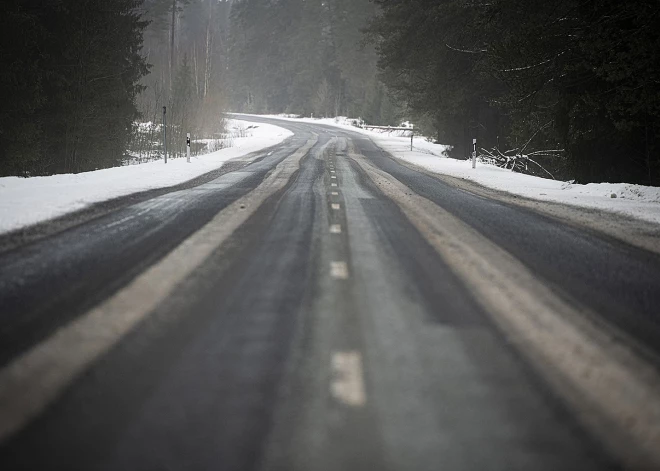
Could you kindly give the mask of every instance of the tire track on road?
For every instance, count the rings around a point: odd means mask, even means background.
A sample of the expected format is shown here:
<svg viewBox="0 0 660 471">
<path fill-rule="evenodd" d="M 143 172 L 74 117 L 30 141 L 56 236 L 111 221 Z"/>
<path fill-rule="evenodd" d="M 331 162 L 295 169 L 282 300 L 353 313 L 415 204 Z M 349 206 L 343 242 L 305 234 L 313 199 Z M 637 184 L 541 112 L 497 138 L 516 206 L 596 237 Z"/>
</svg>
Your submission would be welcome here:
<svg viewBox="0 0 660 471">
<path fill-rule="evenodd" d="M 301 160 L 317 141 L 313 137 L 301 148 L 278 164 L 257 188 L 225 208 L 208 223 L 179 245 L 159 262 L 151 267 L 114 295 L 72 322 L 60 328 L 50 337 L 23 353 L 0 371 L 0 442 L 22 428 L 47 407 L 67 386 L 97 358 L 112 347 L 120 338 L 136 326 L 165 298 L 174 290 L 178 283 L 194 270 L 261 206 L 268 198 L 286 186 L 299 167 Z"/>
<path fill-rule="evenodd" d="M 620 457 L 629 469 L 657 469 L 660 463 L 660 383 L 657 368 L 614 339 L 545 286 L 523 264 L 456 217 L 429 200 L 420 196 L 390 175 L 374 166 L 352 146 L 350 157 L 388 197 L 396 203 L 407 217 L 461 279 L 503 332 L 531 361 L 577 413 L 578 417 Z"/>
</svg>

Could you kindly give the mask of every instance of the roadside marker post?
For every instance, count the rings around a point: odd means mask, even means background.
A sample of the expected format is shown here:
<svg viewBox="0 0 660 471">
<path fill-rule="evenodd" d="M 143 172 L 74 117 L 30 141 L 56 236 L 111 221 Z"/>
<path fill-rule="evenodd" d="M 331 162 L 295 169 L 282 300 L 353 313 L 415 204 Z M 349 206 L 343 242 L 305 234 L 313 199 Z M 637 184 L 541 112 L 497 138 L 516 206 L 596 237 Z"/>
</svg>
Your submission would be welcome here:
<svg viewBox="0 0 660 471">
<path fill-rule="evenodd" d="M 413 150 L 413 145 L 414 131 L 414 127 L 411 127 L 411 153 Z"/>
<path fill-rule="evenodd" d="M 187 163 L 190 163 L 191 143 L 191 138 L 190 133 L 187 133 L 186 145 L 187 147 Z"/>
<path fill-rule="evenodd" d="M 476 167 L 477 147 L 477 138 L 473 139 L 473 143 L 472 162 L 472 168 L 475 169 Z"/>
<path fill-rule="evenodd" d="M 167 161 L 167 142 L 166 131 L 167 127 L 166 122 L 166 106 L 163 106 L 163 137 L 164 157 L 164 162 L 166 165 Z"/>
</svg>

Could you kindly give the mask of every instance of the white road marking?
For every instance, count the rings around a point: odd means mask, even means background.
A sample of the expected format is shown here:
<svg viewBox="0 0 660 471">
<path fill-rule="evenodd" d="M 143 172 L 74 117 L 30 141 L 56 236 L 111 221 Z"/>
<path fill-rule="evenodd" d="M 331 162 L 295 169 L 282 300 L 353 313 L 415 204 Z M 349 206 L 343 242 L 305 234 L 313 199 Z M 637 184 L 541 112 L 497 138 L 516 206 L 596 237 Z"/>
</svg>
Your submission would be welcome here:
<svg viewBox="0 0 660 471">
<path fill-rule="evenodd" d="M 491 318 L 540 372 L 548 382 L 579 415 L 581 421 L 621 459 L 625 469 L 659 469 L 660 457 L 660 376 L 655 365 L 631 348 L 607 327 L 593 321 L 589 314 L 572 306 L 558 296 L 519 261 L 456 217 L 432 202 L 414 194 L 410 198 L 410 189 L 388 174 L 367 163 L 365 158 L 355 160 L 401 209 L 409 220 L 431 244 L 489 314 Z M 602 423 L 612 424 L 603 428 Z"/>
<path fill-rule="evenodd" d="M 42 412 L 82 373 L 95 361 L 142 321 L 192 272 L 200 265 L 271 196 L 282 189 L 299 168 L 300 161 L 317 141 L 314 137 L 297 151 L 279 163 L 259 186 L 221 211 L 210 221 L 163 258 L 160 262 L 146 270 L 125 287 L 86 313 L 58 329 L 48 338 L 26 351 L 13 361 L 0 369 L 0 442 L 21 429 Z M 248 211 L 239 211 L 241 205 L 247 207 Z"/>
<path fill-rule="evenodd" d="M 106 229 L 111 228 L 116 226 L 121 225 L 130 220 L 134 218 L 137 215 L 131 215 L 106 225 Z"/>
<path fill-rule="evenodd" d="M 340 210 L 340 204 L 336 203 L 332 203 L 334 204 L 331 204 L 331 208 L 334 210 Z"/>
<path fill-rule="evenodd" d="M 331 170 L 331 173 L 336 173 L 335 170 Z"/>
<path fill-rule="evenodd" d="M 339 194 L 338 192 L 334 191 L 330 193 L 334 196 L 338 196 Z"/>
<path fill-rule="evenodd" d="M 332 394 L 335 399 L 345 405 L 353 407 L 363 407 L 366 403 L 366 395 L 363 376 L 362 359 L 360 353 L 353 351 L 347 352 L 334 352 L 331 365 L 332 367 L 333 377 L 330 389 Z"/>
<path fill-rule="evenodd" d="M 330 267 L 330 273 L 333 278 L 345 280 L 349 277 L 347 262 L 336 261 L 335 262 L 331 262 Z"/>
<path fill-rule="evenodd" d="M 331 183 L 332 188 L 333 187 L 337 187 L 338 186 L 337 183 Z"/>
<path fill-rule="evenodd" d="M 337 224 L 334 224 L 330 225 L 330 233 L 335 234 L 339 234 L 342 232 L 341 225 Z"/>
</svg>

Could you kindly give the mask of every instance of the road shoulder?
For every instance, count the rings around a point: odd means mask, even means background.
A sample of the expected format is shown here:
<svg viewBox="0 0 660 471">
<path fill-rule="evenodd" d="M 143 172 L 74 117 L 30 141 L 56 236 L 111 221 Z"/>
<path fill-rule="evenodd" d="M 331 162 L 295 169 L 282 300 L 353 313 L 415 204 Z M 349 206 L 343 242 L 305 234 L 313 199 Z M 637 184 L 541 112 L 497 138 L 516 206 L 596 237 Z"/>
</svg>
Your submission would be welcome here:
<svg viewBox="0 0 660 471">
<path fill-rule="evenodd" d="M 660 225 L 628 216 L 599 209 L 573 206 L 556 202 L 537 200 L 487 187 L 473 181 L 433 172 L 402 159 L 397 158 L 374 143 L 382 152 L 402 165 L 472 194 L 530 210 L 576 228 L 600 235 L 615 239 L 641 249 L 660 254 Z"/>
<path fill-rule="evenodd" d="M 14 249 L 63 232 L 109 214 L 120 209 L 167 194 L 196 187 L 212 181 L 228 173 L 242 170 L 249 165 L 257 162 L 277 149 L 285 147 L 288 141 L 230 160 L 221 167 L 187 181 L 171 186 L 137 192 L 94 203 L 81 209 L 77 210 L 4 233 L 0 233 L 0 254 Z"/>
<path fill-rule="evenodd" d="M 591 318 L 572 306 L 541 283 L 534 274 L 513 257 L 458 219 L 438 206 L 413 192 L 392 176 L 374 166 L 362 155 L 354 151 L 351 156 L 387 196 L 391 198 L 463 281 L 503 333 L 535 367 L 572 408 L 585 426 L 608 445 L 630 469 L 654 469 L 660 459 L 656 448 L 660 407 L 657 397 L 660 381 L 656 366 L 602 326 L 591 322 Z"/>
</svg>

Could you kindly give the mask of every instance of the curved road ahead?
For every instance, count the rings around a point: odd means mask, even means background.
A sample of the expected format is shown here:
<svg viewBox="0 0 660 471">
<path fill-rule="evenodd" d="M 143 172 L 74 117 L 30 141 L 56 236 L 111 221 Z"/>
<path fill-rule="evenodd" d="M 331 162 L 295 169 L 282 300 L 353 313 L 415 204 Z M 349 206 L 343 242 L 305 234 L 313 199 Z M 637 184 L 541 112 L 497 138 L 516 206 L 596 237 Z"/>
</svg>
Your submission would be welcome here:
<svg viewBox="0 0 660 471">
<path fill-rule="evenodd" d="M 252 117 L 243 119 L 276 124 L 295 132 L 292 138 L 202 182 L 154 196 L 127 198 L 67 228 L 0 252 L 0 470 L 550 470 L 652 469 L 660 464 L 660 257 L 660 242 L 651 251 L 583 222 L 578 210 L 511 202 L 511 198 L 437 176 L 393 159 L 362 134 L 319 125 Z M 660 241 L 660 230 L 645 234 L 646 247 Z M 599 216 L 623 227 L 631 223 L 604 214 Z"/>
</svg>

